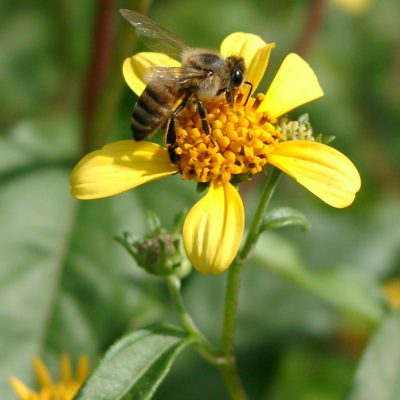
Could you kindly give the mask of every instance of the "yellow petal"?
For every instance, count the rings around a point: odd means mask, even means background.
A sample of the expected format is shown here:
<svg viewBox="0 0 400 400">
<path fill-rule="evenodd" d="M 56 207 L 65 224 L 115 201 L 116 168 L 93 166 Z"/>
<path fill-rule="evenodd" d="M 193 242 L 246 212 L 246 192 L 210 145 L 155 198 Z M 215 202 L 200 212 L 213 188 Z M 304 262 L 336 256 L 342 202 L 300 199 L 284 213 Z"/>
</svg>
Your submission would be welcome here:
<svg viewBox="0 0 400 400">
<path fill-rule="evenodd" d="M 207 193 L 204 197 L 193 206 L 186 217 L 183 227 L 183 240 L 186 253 L 194 268 L 198 271 L 204 274 L 219 274 L 229 267 L 235 257 L 240 245 L 242 239 L 244 228 L 244 210 L 242 201 L 238 192 L 229 182 L 224 185 L 219 185 L 211 184 Z"/>
<path fill-rule="evenodd" d="M 35 393 L 28 388 L 27 388 L 25 384 L 18 379 L 14 377 L 12 377 L 9 381 L 12 387 L 15 392 L 19 397 L 21 400 L 34 399 L 36 398 Z"/>
<path fill-rule="evenodd" d="M 85 355 L 81 355 L 78 362 L 77 373 L 77 378 L 78 382 L 82 382 L 85 381 L 89 373 L 89 360 L 87 356 Z"/>
<path fill-rule="evenodd" d="M 37 379 L 41 387 L 44 387 L 52 385 L 52 381 L 50 373 L 45 365 L 39 357 L 34 357 L 33 361 L 34 367 L 37 377 Z"/>
<path fill-rule="evenodd" d="M 136 142 L 132 140 L 125 140 L 112 143 L 105 146 L 101 149 L 88 154 L 79 162 L 72 172 L 70 181 L 71 187 L 71 194 L 76 198 L 86 200 L 107 197 L 123 192 L 145 183 L 176 173 L 177 169 L 170 161 L 167 150 L 157 144 L 149 142 Z"/>
<path fill-rule="evenodd" d="M 361 183 L 359 174 L 353 163 L 343 154 L 329 146 L 317 142 L 301 141 L 288 141 L 279 143 L 269 156 L 269 163 L 280 169 L 292 177 L 298 182 L 318 197 L 328 204 L 334 207 L 341 208 L 349 206 L 353 202 L 356 193 L 360 189 Z"/>
<path fill-rule="evenodd" d="M 267 44 L 258 36 L 253 34 L 238 32 L 231 34 L 224 39 L 221 45 L 220 51 L 223 56 L 226 57 L 233 55 L 242 56 L 245 60 L 245 64 L 247 69 L 246 80 L 252 82 L 254 91 L 256 89 L 264 74 L 267 66 L 271 50 L 275 47 L 274 43 Z"/>
<path fill-rule="evenodd" d="M 314 72 L 308 64 L 298 54 L 290 53 L 284 60 L 281 65 L 262 102 L 259 107 L 258 111 L 268 112 L 271 117 L 278 117 L 304 104 L 323 96 L 323 92 L 320 86 L 317 78 Z"/>
<path fill-rule="evenodd" d="M 180 63 L 172 58 L 162 53 L 148 52 L 142 52 L 126 59 L 123 64 L 123 75 L 128 86 L 139 96 L 143 91 L 146 85 L 144 78 L 144 74 L 146 69 L 153 66 L 166 66 L 175 67 L 180 65 Z"/>
<path fill-rule="evenodd" d="M 394 309 L 400 309 L 400 279 L 398 278 L 394 278 L 384 284 L 383 288 L 385 297 L 387 302 L 393 310 Z"/>
<path fill-rule="evenodd" d="M 63 353 L 60 358 L 60 369 L 61 381 L 66 384 L 70 383 L 72 379 L 72 372 L 71 361 L 69 356 L 67 353 Z"/>
</svg>

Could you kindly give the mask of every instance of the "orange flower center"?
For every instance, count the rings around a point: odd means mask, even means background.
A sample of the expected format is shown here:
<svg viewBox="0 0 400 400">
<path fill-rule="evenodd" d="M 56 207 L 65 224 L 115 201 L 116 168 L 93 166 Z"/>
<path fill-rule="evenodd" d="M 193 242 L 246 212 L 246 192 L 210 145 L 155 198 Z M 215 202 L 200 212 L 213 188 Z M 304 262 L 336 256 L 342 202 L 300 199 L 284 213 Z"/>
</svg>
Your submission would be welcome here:
<svg viewBox="0 0 400 400">
<path fill-rule="evenodd" d="M 268 155 L 272 150 L 275 143 L 283 139 L 281 132 L 273 125 L 266 112 L 258 112 L 258 107 L 265 95 L 259 93 L 256 98 L 250 98 L 244 106 L 243 95 L 238 95 L 233 111 L 225 101 L 206 103 L 207 119 L 210 129 L 210 136 L 203 131 L 201 119 L 197 110 L 192 110 L 188 107 L 180 113 L 177 119 L 177 136 L 175 152 L 179 158 L 178 166 L 183 178 L 203 182 L 216 181 L 220 183 L 225 183 L 230 181 L 234 175 L 247 174 L 253 175 L 262 171 L 268 160 Z"/>
</svg>

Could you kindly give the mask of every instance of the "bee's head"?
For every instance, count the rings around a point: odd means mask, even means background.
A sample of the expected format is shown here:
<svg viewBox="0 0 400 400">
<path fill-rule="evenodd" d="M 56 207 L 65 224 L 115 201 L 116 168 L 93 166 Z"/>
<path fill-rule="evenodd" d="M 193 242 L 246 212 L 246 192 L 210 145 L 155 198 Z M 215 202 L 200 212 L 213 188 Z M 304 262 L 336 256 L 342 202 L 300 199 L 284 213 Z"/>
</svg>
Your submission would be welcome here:
<svg viewBox="0 0 400 400">
<path fill-rule="evenodd" d="M 227 87 L 231 90 L 235 90 L 241 87 L 244 82 L 245 78 L 245 65 L 243 57 L 231 56 L 226 59 L 227 70 L 229 71 L 229 79 Z"/>
<path fill-rule="evenodd" d="M 227 77 L 226 75 L 227 81 L 226 90 L 225 88 L 226 99 L 229 105 L 233 108 L 234 96 L 235 94 L 245 81 L 245 63 L 243 57 L 231 56 L 226 59 Z"/>
</svg>

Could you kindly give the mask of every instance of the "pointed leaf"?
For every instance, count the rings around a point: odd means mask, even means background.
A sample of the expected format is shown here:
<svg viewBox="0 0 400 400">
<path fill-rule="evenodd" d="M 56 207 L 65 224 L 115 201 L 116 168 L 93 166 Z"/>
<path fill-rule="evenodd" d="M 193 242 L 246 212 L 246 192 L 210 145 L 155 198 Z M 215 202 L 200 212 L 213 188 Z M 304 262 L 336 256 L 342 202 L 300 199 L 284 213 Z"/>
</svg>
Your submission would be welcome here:
<svg viewBox="0 0 400 400">
<path fill-rule="evenodd" d="M 166 326 L 160 326 L 140 330 L 132 333 L 122 338 L 109 349 L 103 359 L 76 396 L 74 400 L 115 400 L 120 399 L 128 393 L 134 398 L 144 400 L 149 399 L 166 375 L 176 357 L 193 339 L 177 328 Z"/>
<path fill-rule="evenodd" d="M 297 210 L 289 207 L 280 207 L 272 210 L 265 215 L 263 222 L 260 229 L 262 231 L 270 230 L 290 226 L 299 226 L 303 230 L 307 230 L 310 228 L 310 224 L 307 218 L 304 214 Z"/>
</svg>

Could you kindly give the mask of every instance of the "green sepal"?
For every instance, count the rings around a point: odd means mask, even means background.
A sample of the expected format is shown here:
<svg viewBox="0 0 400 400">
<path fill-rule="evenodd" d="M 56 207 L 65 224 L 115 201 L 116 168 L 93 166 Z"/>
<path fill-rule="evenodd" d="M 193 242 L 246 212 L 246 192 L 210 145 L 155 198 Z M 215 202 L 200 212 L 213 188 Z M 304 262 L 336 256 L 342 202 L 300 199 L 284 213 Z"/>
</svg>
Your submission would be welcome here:
<svg viewBox="0 0 400 400">
<path fill-rule="evenodd" d="M 247 173 L 233 175 L 232 178 L 230 182 L 232 185 L 237 186 L 241 183 L 247 181 L 251 179 L 253 175 L 253 174 L 249 172 Z"/>
<path fill-rule="evenodd" d="M 150 210 L 147 210 L 146 212 L 147 216 L 147 220 L 151 234 L 155 234 L 160 232 L 162 229 L 161 222 L 157 214 Z"/>
<path fill-rule="evenodd" d="M 289 207 L 283 207 L 279 208 L 273 209 L 266 214 L 264 218 L 260 228 L 260 232 L 270 230 L 277 229 L 289 226 L 299 226 L 301 230 L 305 231 L 310 229 L 310 224 L 307 218 L 304 214 L 297 210 Z"/>
<path fill-rule="evenodd" d="M 311 123 L 309 121 L 309 115 L 308 113 L 304 113 L 300 115 L 297 119 L 297 121 L 301 124 L 307 124 Z"/>
<path fill-rule="evenodd" d="M 315 139 L 316 141 L 316 142 L 328 145 L 336 139 L 336 136 L 332 135 L 328 135 L 328 136 L 322 134 L 318 134 Z"/>
<path fill-rule="evenodd" d="M 173 227 L 172 231 L 174 234 L 178 234 L 181 231 L 183 224 L 187 211 L 186 209 L 184 210 L 182 210 L 175 215 L 173 223 Z"/>
<path fill-rule="evenodd" d="M 209 187 L 209 182 L 197 182 L 196 189 L 196 193 L 201 193 Z"/>
<path fill-rule="evenodd" d="M 127 252 L 135 259 L 136 259 L 137 253 L 136 255 L 136 250 L 134 246 L 134 243 L 138 240 L 128 232 L 123 232 L 122 236 L 114 236 L 114 240 L 115 240 L 124 247 Z"/>
</svg>

